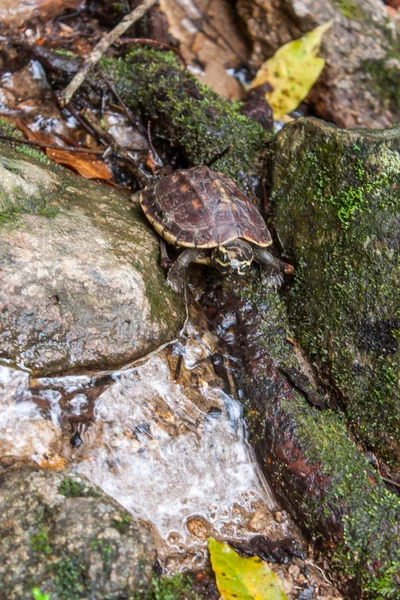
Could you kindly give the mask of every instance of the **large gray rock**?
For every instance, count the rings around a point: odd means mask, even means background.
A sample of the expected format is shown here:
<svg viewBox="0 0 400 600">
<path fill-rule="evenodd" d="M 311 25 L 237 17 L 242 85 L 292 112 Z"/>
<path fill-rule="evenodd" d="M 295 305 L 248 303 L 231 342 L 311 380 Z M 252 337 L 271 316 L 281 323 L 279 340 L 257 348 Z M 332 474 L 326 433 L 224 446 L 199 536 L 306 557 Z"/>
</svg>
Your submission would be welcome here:
<svg viewBox="0 0 400 600">
<path fill-rule="evenodd" d="M 27 469 L 3 473 L 0 478 L 0 600 L 19 600 L 31 598 L 31 589 L 36 586 L 44 594 L 50 594 L 52 600 L 69 598 L 118 600 L 123 597 L 133 596 L 133 592 L 147 587 L 152 574 L 152 567 L 155 557 L 155 548 L 151 534 L 111 499 L 85 482 L 84 478 L 72 474 Z"/>
<path fill-rule="evenodd" d="M 72 177 L 60 168 L 49 168 L 0 149 L 0 229 L 0 357 L 40 374 L 88 367 L 96 368 L 126 363 L 149 352 L 175 336 L 183 320 L 182 301 L 166 286 L 164 273 L 159 266 L 158 238 L 143 217 L 140 210 L 129 201 L 127 194 L 102 185 L 90 183 L 78 176 Z"/>
<path fill-rule="evenodd" d="M 400 51 L 395 21 L 391 20 L 381 0 L 283 0 L 279 2 L 272 0 L 236 0 L 236 7 L 252 44 L 252 59 L 256 66 L 270 58 L 279 47 L 292 40 L 298 38 L 320 25 L 334 18 L 333 28 L 324 35 L 321 55 L 326 57 L 326 66 L 309 97 L 319 117 L 345 127 L 360 125 L 368 127 L 386 127 L 400 116 L 398 89 L 400 78 Z"/>
<path fill-rule="evenodd" d="M 315 119 L 300 119 L 280 130 L 276 142 L 273 175 L 272 201 L 276 204 L 276 226 L 284 248 L 293 253 L 296 266 L 295 279 L 289 297 L 292 321 L 296 327 L 296 338 L 320 367 L 320 372 L 339 392 L 350 423 L 367 448 L 376 452 L 396 470 L 400 469 L 400 397 L 399 393 L 400 363 L 399 333 L 400 323 L 400 129 L 394 128 L 386 131 L 342 130 Z"/>
</svg>

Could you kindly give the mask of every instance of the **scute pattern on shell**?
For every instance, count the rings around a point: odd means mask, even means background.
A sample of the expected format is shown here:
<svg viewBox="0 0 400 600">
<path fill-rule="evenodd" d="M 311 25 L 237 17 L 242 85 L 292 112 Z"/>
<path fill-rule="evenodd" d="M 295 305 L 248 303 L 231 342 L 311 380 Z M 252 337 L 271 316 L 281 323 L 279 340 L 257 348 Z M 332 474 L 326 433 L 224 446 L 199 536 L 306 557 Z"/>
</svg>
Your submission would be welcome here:
<svg viewBox="0 0 400 600">
<path fill-rule="evenodd" d="M 241 238 L 260 246 L 266 247 L 272 243 L 270 234 L 262 217 L 255 206 L 242 194 L 236 184 L 221 173 L 211 171 L 207 166 L 201 166 L 185 170 L 178 170 L 173 174 L 163 178 L 152 186 L 142 192 L 140 202 L 146 216 L 161 236 L 178 246 L 205 248 L 211 248 L 235 239 Z"/>
</svg>

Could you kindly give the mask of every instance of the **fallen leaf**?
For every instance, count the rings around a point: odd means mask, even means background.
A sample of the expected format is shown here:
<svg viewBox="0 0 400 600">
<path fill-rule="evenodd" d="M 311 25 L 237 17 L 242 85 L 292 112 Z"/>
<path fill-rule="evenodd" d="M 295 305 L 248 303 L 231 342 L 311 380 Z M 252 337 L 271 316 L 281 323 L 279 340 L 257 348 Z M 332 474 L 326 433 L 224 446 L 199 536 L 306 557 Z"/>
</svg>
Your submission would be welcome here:
<svg viewBox="0 0 400 600">
<path fill-rule="evenodd" d="M 55 161 L 57 163 L 67 165 L 75 170 L 85 177 L 91 179 L 99 179 L 108 180 L 112 179 L 112 173 L 109 167 L 102 161 L 93 158 L 93 154 L 77 153 L 71 152 L 67 150 L 51 149 L 47 148 L 46 152 L 48 157 Z"/>
<path fill-rule="evenodd" d="M 57 455 L 46 458 L 42 458 L 39 460 L 37 462 L 40 467 L 44 469 L 55 470 L 64 470 L 66 467 L 66 462 L 64 458 Z"/>
<path fill-rule="evenodd" d="M 212 566 L 216 577 L 218 590 L 223 600 L 289 600 L 283 590 L 281 581 L 265 562 L 257 557 L 246 558 L 242 557 L 229 546 L 209 537 L 208 542 Z"/>
<path fill-rule="evenodd" d="M 317 55 L 319 51 L 323 34 L 332 26 L 333 20 L 318 27 L 301 38 L 288 43 L 278 49 L 274 56 L 265 62 L 260 68 L 251 84 L 250 89 L 267 83 L 273 88 L 266 92 L 265 97 L 273 109 L 274 119 L 280 119 L 286 114 L 296 108 L 307 95 L 319 76 L 325 64 L 325 60 Z"/>
</svg>

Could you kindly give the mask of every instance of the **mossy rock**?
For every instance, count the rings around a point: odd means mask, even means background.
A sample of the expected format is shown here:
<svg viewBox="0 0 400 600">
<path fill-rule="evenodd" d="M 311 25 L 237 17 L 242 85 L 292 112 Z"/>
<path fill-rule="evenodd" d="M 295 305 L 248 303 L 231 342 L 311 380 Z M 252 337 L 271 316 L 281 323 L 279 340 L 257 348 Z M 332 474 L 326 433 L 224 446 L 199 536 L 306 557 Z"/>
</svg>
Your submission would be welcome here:
<svg viewBox="0 0 400 600">
<path fill-rule="evenodd" d="M 239 380 L 245 411 L 250 441 L 256 452 L 261 467 L 283 505 L 292 515 L 317 550 L 321 551 L 335 582 L 348 598 L 379 599 L 400 597 L 400 499 L 388 490 L 376 471 L 350 437 L 344 419 L 333 410 L 319 408 L 323 399 L 314 386 L 313 369 L 300 350 L 291 327 L 283 299 L 271 290 L 262 289 L 254 273 L 239 284 L 230 277 L 208 291 L 203 300 L 207 314 L 229 355 L 235 357 L 243 366 L 243 379 Z"/>
<path fill-rule="evenodd" d="M 184 322 L 184 301 L 167 286 L 165 274 L 159 264 L 159 238 L 144 217 L 140 208 L 131 202 L 126 192 L 91 182 L 58 166 L 43 164 L 35 157 L 23 156 L 11 147 L 0 143 L 0 303 L 3 309 L 0 313 L 0 359 L 29 369 L 37 375 L 91 368 L 97 369 L 123 365 L 152 351 L 175 337 Z"/>
<path fill-rule="evenodd" d="M 31 467 L 2 473 L 0 480 L 0 505 L 2 517 L 0 547 L 0 600 L 18 600 L 32 598 L 31 590 L 36 587 L 44 594 L 49 594 L 52 600 L 75 600 L 81 598 L 92 598 L 110 600 L 135 597 L 139 590 L 143 598 L 150 586 L 153 575 L 152 567 L 155 559 L 155 545 L 152 536 L 146 528 L 129 514 L 116 502 L 94 487 L 84 478 L 69 472 L 41 471 Z M 72 494 L 65 494 L 66 488 L 75 490 Z"/>
<path fill-rule="evenodd" d="M 182 68 L 173 52 L 163 52 L 150 49 L 136 48 L 122 58 L 102 60 L 101 69 L 111 81 L 127 106 L 143 115 L 146 120 L 150 120 L 154 131 L 174 145 L 183 155 L 188 166 L 205 164 L 230 147 L 228 153 L 213 164 L 213 169 L 222 172 L 244 186 L 251 191 L 254 185 L 253 177 L 259 175 L 267 136 L 262 126 L 239 113 L 238 107 L 222 98 L 208 87 L 200 83 L 186 70 Z"/>
<path fill-rule="evenodd" d="M 394 128 L 386 131 L 342 130 L 314 119 L 301 119 L 279 131 L 276 141 L 273 174 L 272 200 L 276 210 L 276 225 L 285 250 L 292 253 L 296 266 L 295 280 L 288 296 L 291 316 L 299 341 L 339 393 L 349 422 L 366 448 L 375 451 L 395 469 L 400 467 L 400 413 L 399 390 L 400 356 L 400 129 Z"/>
</svg>

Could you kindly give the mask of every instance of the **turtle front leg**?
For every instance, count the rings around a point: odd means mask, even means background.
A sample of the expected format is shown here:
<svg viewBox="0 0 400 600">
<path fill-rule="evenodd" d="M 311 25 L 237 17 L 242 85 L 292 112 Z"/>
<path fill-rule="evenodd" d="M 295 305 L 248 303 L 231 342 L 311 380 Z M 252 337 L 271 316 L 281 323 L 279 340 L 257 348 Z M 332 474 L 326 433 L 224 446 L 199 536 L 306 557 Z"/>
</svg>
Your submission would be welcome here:
<svg viewBox="0 0 400 600">
<path fill-rule="evenodd" d="M 168 254 L 166 243 L 163 238 L 159 237 L 160 255 L 160 266 L 165 269 L 171 267 L 173 263 Z"/>
<path fill-rule="evenodd" d="M 270 287 L 276 290 L 283 284 L 283 274 L 292 274 L 295 268 L 291 265 L 280 260 L 272 255 L 264 248 L 256 246 L 256 247 L 253 246 L 254 259 L 261 265 L 261 276 L 262 284 L 267 287 Z"/>
<path fill-rule="evenodd" d="M 191 263 L 207 255 L 207 251 L 195 248 L 189 248 L 181 253 L 169 271 L 167 279 L 169 285 L 177 294 L 183 294 L 185 288 L 187 277 L 187 270 L 190 264 Z"/>
</svg>

